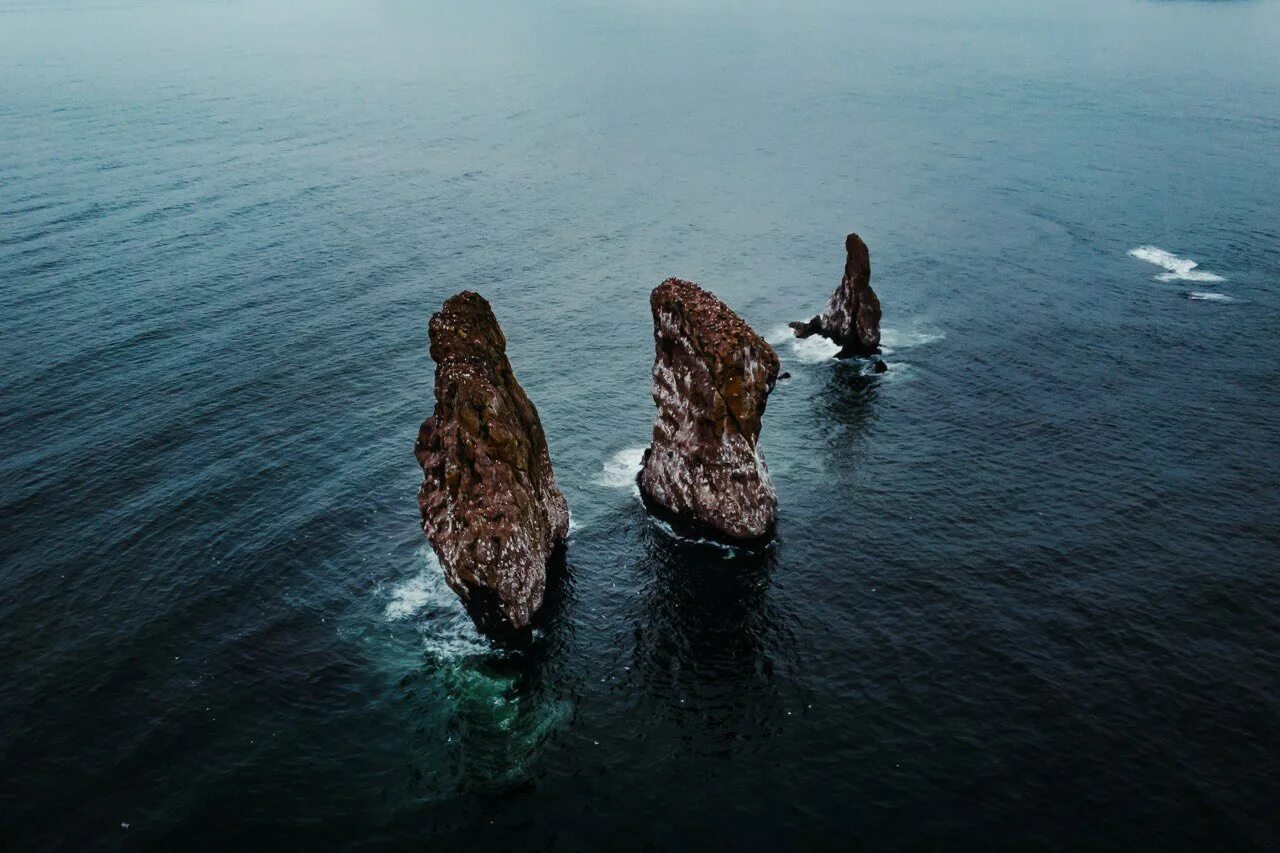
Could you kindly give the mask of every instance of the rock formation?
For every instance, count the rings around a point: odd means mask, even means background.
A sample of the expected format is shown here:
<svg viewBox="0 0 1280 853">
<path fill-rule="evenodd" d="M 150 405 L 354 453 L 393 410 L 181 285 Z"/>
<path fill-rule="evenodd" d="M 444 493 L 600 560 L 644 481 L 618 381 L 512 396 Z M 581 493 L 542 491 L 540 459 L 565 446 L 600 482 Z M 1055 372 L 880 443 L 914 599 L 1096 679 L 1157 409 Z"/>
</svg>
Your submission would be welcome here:
<svg viewBox="0 0 1280 853">
<path fill-rule="evenodd" d="M 652 392 L 658 410 L 650 448 L 646 450 L 638 484 L 648 505 L 683 528 L 739 544 L 761 542 L 772 533 L 776 511 L 776 494 L 758 446 L 761 418 L 779 372 L 779 358 L 769 345 L 726 305 L 694 283 L 669 278 L 650 294 L 656 348 Z"/>
<path fill-rule="evenodd" d="M 486 299 L 466 290 L 450 298 L 429 322 L 430 352 L 435 364 L 435 412 L 421 426 L 414 453 L 425 474 L 418 498 L 424 530 L 440 560 L 449 586 L 462 598 L 477 627 L 501 644 L 516 644 L 531 634 L 531 623 L 543 601 L 549 560 L 560 552 L 568 534 L 568 506 L 555 481 L 545 436 L 536 410 L 514 376 L 505 352 L 506 340 Z"/>
<path fill-rule="evenodd" d="M 843 276 L 840 284 L 830 297 L 823 313 L 806 323 L 794 322 L 790 324 L 797 337 L 806 338 L 818 333 L 842 347 L 836 358 L 875 354 L 879 349 L 881 309 L 878 298 L 870 286 L 871 271 L 868 248 L 857 234 L 851 233 L 846 238 L 847 257 Z"/>
</svg>

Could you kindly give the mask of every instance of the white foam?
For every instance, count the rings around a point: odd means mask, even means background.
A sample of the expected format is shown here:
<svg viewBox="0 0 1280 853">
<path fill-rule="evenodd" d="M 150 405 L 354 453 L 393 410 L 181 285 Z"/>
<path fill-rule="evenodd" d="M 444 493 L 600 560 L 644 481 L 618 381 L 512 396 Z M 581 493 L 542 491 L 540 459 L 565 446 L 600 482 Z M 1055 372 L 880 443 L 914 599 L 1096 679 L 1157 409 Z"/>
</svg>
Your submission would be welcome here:
<svg viewBox="0 0 1280 853">
<path fill-rule="evenodd" d="M 841 348 L 833 342 L 819 335 L 815 335 L 802 339 L 796 337 L 793 330 L 787 326 L 782 326 L 772 330 L 766 340 L 783 356 L 788 356 L 803 363 L 814 364 L 834 359 Z"/>
<path fill-rule="evenodd" d="M 413 616 L 425 606 L 429 598 L 430 592 L 427 580 L 423 574 L 413 576 L 394 587 L 391 591 L 391 600 L 387 605 L 384 612 L 388 620 L 395 621 Z"/>
<path fill-rule="evenodd" d="M 1147 245 L 1131 249 L 1128 254 L 1133 257 L 1165 268 L 1174 271 L 1184 268 L 1189 269 L 1196 266 L 1195 262 L 1186 261 L 1161 248 Z"/>
<path fill-rule="evenodd" d="M 679 533 L 665 520 L 649 515 L 648 519 L 653 526 L 671 539 L 688 544 L 709 546 L 724 552 L 731 557 L 737 557 L 741 552 L 738 547 L 712 539 L 698 537 L 686 536 Z"/>
<path fill-rule="evenodd" d="M 916 369 L 911 363 L 885 360 L 887 371 L 880 374 L 875 374 L 872 368 L 864 372 L 869 375 L 873 375 L 881 381 L 898 382 L 908 381 L 916 376 Z"/>
<path fill-rule="evenodd" d="M 1156 279 L 1163 282 L 1180 281 L 1221 282 L 1224 278 L 1216 274 L 1198 269 L 1198 263 L 1193 260 L 1181 258 L 1159 247 L 1147 245 L 1132 249 L 1127 253 L 1133 257 L 1163 268 L 1168 272 L 1157 275 Z"/>
<path fill-rule="evenodd" d="M 1236 302 L 1235 299 L 1222 293 L 1190 291 L 1187 295 L 1189 299 L 1197 301 L 1206 301 L 1226 303 Z"/>
<path fill-rule="evenodd" d="M 937 329 L 917 328 L 907 329 L 887 328 L 881 329 L 881 349 L 884 354 L 891 354 L 897 351 L 927 345 L 945 339 L 946 333 Z"/>
<path fill-rule="evenodd" d="M 792 356 L 804 363 L 813 364 L 820 363 L 834 359 L 841 349 L 838 345 L 826 338 L 816 335 L 804 339 L 796 338 L 791 343 Z"/>
<path fill-rule="evenodd" d="M 1213 273 L 1202 271 L 1193 270 L 1185 273 L 1163 273 L 1156 276 L 1157 280 L 1163 282 L 1181 281 L 1215 283 L 1226 281 L 1223 277 Z"/>
<path fill-rule="evenodd" d="M 795 337 L 793 330 L 787 326 L 780 326 L 771 331 L 766 340 L 779 351 L 780 356 L 790 357 L 802 363 L 815 364 L 833 360 L 840 351 L 840 347 L 825 337 L 816 335 L 803 339 Z M 914 326 L 910 328 L 882 328 L 881 333 L 881 352 L 887 355 L 897 351 L 930 344 L 945 339 L 945 332 L 934 328 Z"/>
<path fill-rule="evenodd" d="M 603 463 L 602 471 L 596 476 L 596 483 L 609 488 L 628 488 L 636 486 L 636 480 L 641 468 L 646 447 L 633 447 L 620 450 Z"/>
<path fill-rule="evenodd" d="M 387 618 L 392 621 L 411 617 L 423 609 L 431 601 L 434 586 L 433 579 L 438 579 L 443 585 L 443 574 L 437 558 L 433 551 L 427 546 L 425 560 L 427 565 L 414 575 L 402 580 L 390 589 L 390 600 L 384 611 Z"/>
<path fill-rule="evenodd" d="M 771 345 L 775 347 L 779 346 L 788 342 L 794 338 L 794 331 L 788 326 L 785 325 L 774 328 L 766 337 L 766 341 Z"/>
<path fill-rule="evenodd" d="M 490 653 L 489 645 L 476 629 L 459 597 L 448 587 L 439 561 L 430 545 L 425 544 L 414 554 L 419 571 L 389 586 L 389 599 L 383 611 L 386 619 L 392 622 L 415 619 L 417 627 L 423 636 L 424 651 L 439 659 L 453 659 L 470 655 Z"/>
</svg>

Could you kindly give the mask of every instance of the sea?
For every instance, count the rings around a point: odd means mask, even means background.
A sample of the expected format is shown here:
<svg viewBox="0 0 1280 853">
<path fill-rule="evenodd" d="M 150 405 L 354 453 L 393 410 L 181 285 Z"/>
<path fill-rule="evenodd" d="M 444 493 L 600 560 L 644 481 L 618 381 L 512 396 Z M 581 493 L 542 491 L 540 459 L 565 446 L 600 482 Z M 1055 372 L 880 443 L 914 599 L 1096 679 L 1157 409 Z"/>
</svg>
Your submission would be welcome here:
<svg viewBox="0 0 1280 853">
<path fill-rule="evenodd" d="M 1280 2 L 1167 0 L 0 0 L 0 845 L 9 850 L 1275 850 L 1280 832 Z M 467 288 L 493 303 L 516 375 L 538 409 L 573 520 L 565 571 L 548 593 L 547 619 L 529 649 L 501 652 L 476 633 L 420 529 L 413 439 L 434 404 L 427 321 L 447 297 Z M 651 288 L 675 275 L 713 291 L 774 345 L 788 374 L 770 396 L 760 443 L 779 497 L 777 542 L 759 554 L 678 538 L 646 514 L 633 480 L 653 422 Z M 813 317 L 839 282 L 847 232 L 869 244 L 888 373 L 787 332 L 786 322 Z"/>
</svg>

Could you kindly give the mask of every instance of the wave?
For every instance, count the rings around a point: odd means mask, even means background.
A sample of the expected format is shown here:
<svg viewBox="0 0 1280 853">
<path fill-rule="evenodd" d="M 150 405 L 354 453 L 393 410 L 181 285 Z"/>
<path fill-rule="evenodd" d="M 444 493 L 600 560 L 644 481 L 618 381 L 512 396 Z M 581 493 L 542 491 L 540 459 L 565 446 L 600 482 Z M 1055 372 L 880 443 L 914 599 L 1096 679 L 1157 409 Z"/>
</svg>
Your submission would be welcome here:
<svg viewBox="0 0 1280 853">
<path fill-rule="evenodd" d="M 792 356 L 803 363 L 813 364 L 820 363 L 834 359 L 839 352 L 840 348 L 837 344 L 821 336 L 815 335 L 804 339 L 794 338 L 791 344 Z"/>
<path fill-rule="evenodd" d="M 814 364 L 834 359 L 840 347 L 826 338 L 816 335 L 803 339 L 796 337 L 792 329 L 786 325 L 773 329 L 765 339 L 778 351 L 780 356 L 789 356 L 803 363 Z"/>
<path fill-rule="evenodd" d="M 1163 268 L 1168 272 L 1157 275 L 1155 279 L 1163 282 L 1180 281 L 1219 282 L 1226 280 L 1222 276 L 1198 269 L 1198 263 L 1192 260 L 1181 258 L 1168 251 L 1154 246 L 1146 245 L 1129 250 L 1128 255 Z"/>
<path fill-rule="evenodd" d="M 680 533 L 666 521 L 651 514 L 647 518 L 654 528 L 673 540 L 686 544 L 711 547 L 721 551 L 731 558 L 736 557 L 743 553 L 743 549 L 733 545 L 712 539 L 685 535 Z"/>
<path fill-rule="evenodd" d="M 1194 301 L 1207 301 L 1225 303 L 1231 303 L 1237 301 L 1232 297 L 1221 293 L 1192 291 L 1186 294 L 1188 298 Z"/>
<path fill-rule="evenodd" d="M 390 591 L 390 600 L 383 611 L 387 619 L 393 621 L 410 617 L 422 610 L 430 601 L 434 591 L 431 576 L 438 577 L 443 584 L 443 573 L 437 557 L 431 549 L 427 547 L 426 567 L 392 587 Z"/>
<path fill-rule="evenodd" d="M 943 331 L 916 327 L 909 329 L 883 328 L 881 334 L 881 349 L 884 354 L 890 354 L 896 351 L 931 344 L 944 339 L 947 335 Z"/>
<path fill-rule="evenodd" d="M 1179 272 L 1169 272 L 1160 274 L 1156 276 L 1156 280 L 1163 282 L 1184 281 L 1213 283 L 1226 281 L 1223 277 L 1209 272 L 1193 270 L 1185 273 Z"/>
<path fill-rule="evenodd" d="M 389 600 L 382 611 L 389 622 L 414 619 L 420 621 L 418 626 L 423 636 L 424 650 L 437 660 L 449 660 L 471 655 L 489 653 L 489 643 L 479 634 L 461 601 L 448 586 L 438 559 L 430 545 L 425 544 L 415 553 L 415 559 L 422 564 L 418 572 L 397 582 L 388 589 Z"/>
<path fill-rule="evenodd" d="M 911 363 L 885 360 L 887 371 L 881 374 L 876 374 L 871 366 L 863 371 L 864 375 L 874 376 L 882 382 L 903 382 L 912 379 L 916 376 L 916 369 Z"/>
<path fill-rule="evenodd" d="M 826 338 L 816 335 L 805 339 L 795 338 L 792 328 L 781 326 L 771 331 L 766 339 L 782 355 L 787 355 L 803 363 L 814 364 L 833 360 L 841 348 Z M 934 329 L 914 327 L 906 329 L 885 327 L 881 331 L 881 352 L 887 355 L 896 351 L 930 344 L 945 339 L 945 332 Z"/>
<path fill-rule="evenodd" d="M 622 488 L 637 487 L 636 480 L 641 468 L 645 447 L 633 447 L 620 450 L 603 463 L 602 470 L 596 477 L 596 484 L 610 488 Z"/>
<path fill-rule="evenodd" d="M 793 330 L 788 326 L 784 325 L 771 330 L 766 337 L 766 342 L 775 347 L 781 346 L 794 338 Z"/>
</svg>

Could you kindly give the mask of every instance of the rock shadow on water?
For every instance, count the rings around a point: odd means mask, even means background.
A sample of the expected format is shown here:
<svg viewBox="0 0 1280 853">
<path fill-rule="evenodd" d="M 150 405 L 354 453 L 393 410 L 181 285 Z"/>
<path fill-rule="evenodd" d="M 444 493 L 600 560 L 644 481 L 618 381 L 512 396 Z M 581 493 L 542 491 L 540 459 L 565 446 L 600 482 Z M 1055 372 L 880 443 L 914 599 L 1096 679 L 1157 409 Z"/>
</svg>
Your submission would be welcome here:
<svg viewBox="0 0 1280 853">
<path fill-rule="evenodd" d="M 650 574 L 643 588 L 643 601 L 635 631 L 633 665 L 654 698 L 683 725 L 691 721 L 716 734 L 715 748 L 731 753 L 740 733 L 759 730 L 755 723 L 781 713 L 781 700 L 776 681 L 793 645 L 789 626 L 770 596 L 778 545 L 756 550 L 730 548 L 705 541 L 682 539 L 656 524 L 650 524 L 642 539 L 649 558 L 638 563 L 639 570 Z"/>
<path fill-rule="evenodd" d="M 873 367 L 874 359 L 854 359 L 834 364 L 821 391 L 814 397 L 817 414 L 825 420 L 843 425 L 847 430 L 845 437 L 861 435 L 878 417 L 877 405 L 881 390 L 890 373 L 875 373 Z"/>
</svg>

